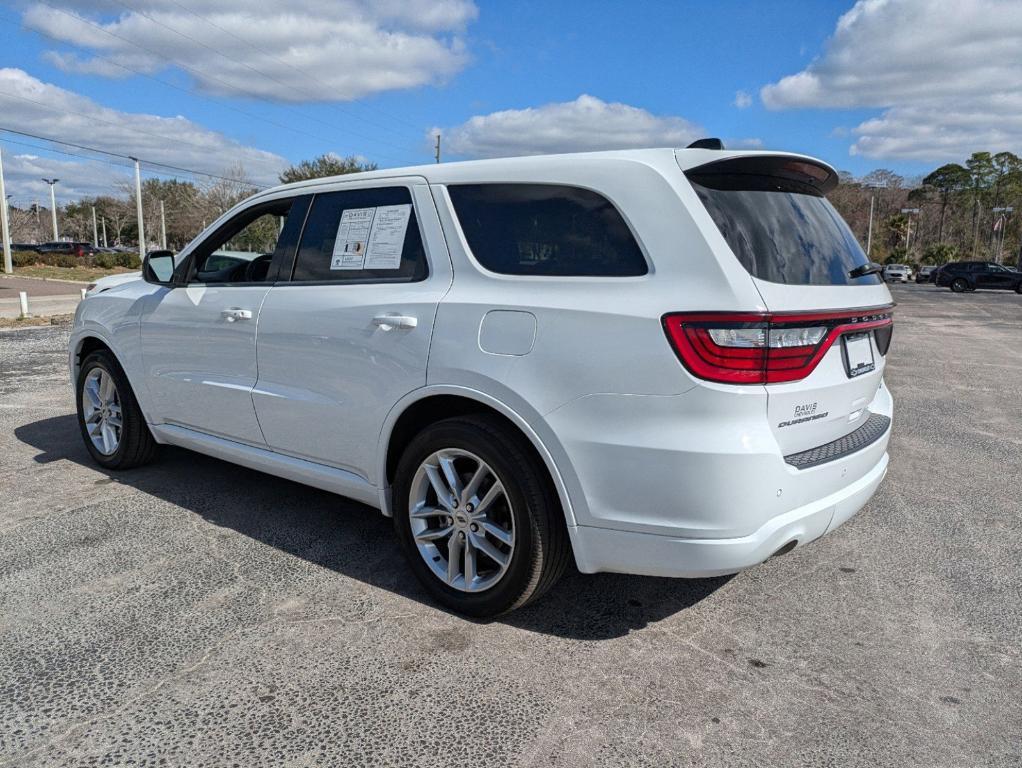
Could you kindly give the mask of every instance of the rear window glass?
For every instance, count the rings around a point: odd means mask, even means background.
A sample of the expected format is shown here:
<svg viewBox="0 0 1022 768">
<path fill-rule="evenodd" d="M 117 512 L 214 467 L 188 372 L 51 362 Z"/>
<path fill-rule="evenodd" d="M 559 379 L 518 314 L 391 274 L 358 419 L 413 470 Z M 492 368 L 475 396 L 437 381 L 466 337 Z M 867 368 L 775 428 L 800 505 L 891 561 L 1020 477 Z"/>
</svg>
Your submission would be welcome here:
<svg viewBox="0 0 1022 768">
<path fill-rule="evenodd" d="M 853 278 L 849 276 L 850 270 L 867 263 L 868 259 L 847 225 L 830 203 L 812 186 L 781 178 L 735 173 L 700 173 L 696 170 L 687 175 L 694 189 L 736 257 L 754 277 L 771 282 L 798 285 L 862 285 L 880 283 L 876 274 Z"/>
<path fill-rule="evenodd" d="M 449 185 L 448 191 L 469 247 L 480 264 L 493 272 L 518 275 L 627 277 L 647 274 L 647 265 L 640 249 L 622 216 L 606 198 L 590 190 L 567 186 L 538 184 Z"/>
</svg>

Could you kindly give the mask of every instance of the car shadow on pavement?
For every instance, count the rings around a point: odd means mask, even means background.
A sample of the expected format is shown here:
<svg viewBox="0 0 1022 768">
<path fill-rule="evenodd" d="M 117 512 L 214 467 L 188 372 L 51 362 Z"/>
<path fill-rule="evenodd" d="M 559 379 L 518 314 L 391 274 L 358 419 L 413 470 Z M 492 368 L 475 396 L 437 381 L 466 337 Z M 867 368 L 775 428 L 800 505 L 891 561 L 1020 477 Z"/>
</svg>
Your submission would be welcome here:
<svg viewBox="0 0 1022 768">
<path fill-rule="evenodd" d="M 371 508 L 342 497 L 179 448 L 163 447 L 157 460 L 149 466 L 109 474 L 113 481 L 136 489 L 198 515 L 213 523 L 335 572 L 437 608 L 412 575 L 401 554 L 389 520 Z M 562 579 L 540 601 L 496 620 L 526 630 L 574 639 L 597 640 L 619 637 L 691 607 L 725 584 L 731 577 L 691 580 L 669 579 L 608 574 L 582 575 L 571 565 Z M 32 422 L 14 429 L 17 439 L 41 452 L 34 459 L 40 463 L 68 460 L 102 472 L 85 450 L 74 414 Z"/>
</svg>

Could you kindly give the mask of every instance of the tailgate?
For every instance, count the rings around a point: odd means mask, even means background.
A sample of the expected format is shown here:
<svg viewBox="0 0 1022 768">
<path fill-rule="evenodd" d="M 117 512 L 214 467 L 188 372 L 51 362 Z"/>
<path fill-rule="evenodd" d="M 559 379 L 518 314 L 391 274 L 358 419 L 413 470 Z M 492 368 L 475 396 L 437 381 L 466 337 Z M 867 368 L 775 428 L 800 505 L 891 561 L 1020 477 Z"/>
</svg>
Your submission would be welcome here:
<svg viewBox="0 0 1022 768">
<path fill-rule="evenodd" d="M 771 309 L 783 307 L 786 318 L 789 312 L 800 313 L 802 318 L 820 317 L 820 323 L 827 323 L 834 338 L 816 368 L 803 380 L 767 385 L 769 422 L 784 455 L 813 448 L 838 439 L 861 427 L 869 416 L 868 408 L 881 384 L 890 337 L 890 325 L 881 319 L 890 314 L 890 296 L 885 286 L 841 287 L 804 286 L 785 286 L 756 280 L 765 304 Z"/>
</svg>

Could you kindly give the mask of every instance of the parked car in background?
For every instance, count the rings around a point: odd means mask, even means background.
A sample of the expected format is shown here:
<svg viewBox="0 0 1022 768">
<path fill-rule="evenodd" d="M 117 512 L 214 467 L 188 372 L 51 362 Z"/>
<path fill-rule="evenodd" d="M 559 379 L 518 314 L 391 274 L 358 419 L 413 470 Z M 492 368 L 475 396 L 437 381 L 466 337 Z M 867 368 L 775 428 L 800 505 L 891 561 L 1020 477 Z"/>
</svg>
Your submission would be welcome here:
<svg viewBox="0 0 1022 768">
<path fill-rule="evenodd" d="M 10 247 L 12 251 L 36 251 L 39 245 L 35 243 L 11 242 Z"/>
<path fill-rule="evenodd" d="M 92 243 L 83 242 L 63 241 L 55 241 L 39 245 L 34 249 L 41 254 L 67 254 L 79 258 L 99 251 Z"/>
<path fill-rule="evenodd" d="M 906 265 L 894 264 L 890 264 L 883 267 L 883 277 L 886 282 L 895 282 L 908 283 L 912 278 L 912 269 Z"/>
<path fill-rule="evenodd" d="M 948 287 L 955 292 L 973 291 L 979 289 L 992 289 L 1013 290 L 1022 294 L 1022 273 L 993 262 L 981 261 L 963 261 L 950 263 L 943 266 L 936 275 L 935 284 L 941 287 Z"/>
<path fill-rule="evenodd" d="M 825 195 L 839 183 L 835 169 L 806 155 L 700 149 L 623 151 L 438 164 L 317 179 L 263 191 L 233 208 L 177 255 L 159 250 L 146 255 L 141 279 L 100 280 L 77 310 L 68 348 L 82 439 L 97 464 L 120 471 L 152 460 L 157 443 L 177 445 L 358 499 L 390 516 L 412 571 L 436 600 L 466 615 L 487 616 L 518 608 L 550 588 L 571 558 L 583 573 L 612 572 L 693 578 L 733 573 L 817 539 L 844 523 L 869 500 L 886 474 L 893 402 L 883 377 L 893 327 L 891 294 Z"/>
<path fill-rule="evenodd" d="M 932 282 L 934 274 L 937 271 L 938 267 L 933 265 L 925 265 L 920 267 L 915 277 L 915 282 L 918 284 Z"/>
</svg>

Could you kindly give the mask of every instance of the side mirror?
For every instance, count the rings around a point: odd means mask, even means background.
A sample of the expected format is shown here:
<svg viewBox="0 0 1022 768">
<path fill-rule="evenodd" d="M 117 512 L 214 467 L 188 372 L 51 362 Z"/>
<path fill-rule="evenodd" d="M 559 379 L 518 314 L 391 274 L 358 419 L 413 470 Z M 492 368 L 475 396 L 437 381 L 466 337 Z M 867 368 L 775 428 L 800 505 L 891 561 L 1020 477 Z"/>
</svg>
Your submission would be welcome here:
<svg viewBox="0 0 1022 768">
<path fill-rule="evenodd" d="M 147 253 L 142 265 L 142 275 L 144 280 L 148 282 L 162 285 L 169 284 L 173 279 L 175 267 L 174 260 L 174 252 L 167 250 L 158 250 Z"/>
</svg>

